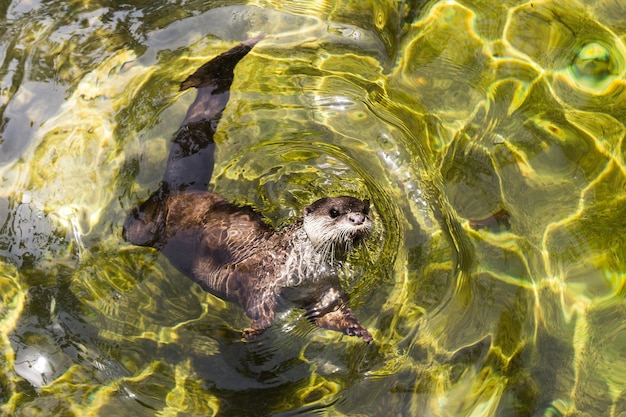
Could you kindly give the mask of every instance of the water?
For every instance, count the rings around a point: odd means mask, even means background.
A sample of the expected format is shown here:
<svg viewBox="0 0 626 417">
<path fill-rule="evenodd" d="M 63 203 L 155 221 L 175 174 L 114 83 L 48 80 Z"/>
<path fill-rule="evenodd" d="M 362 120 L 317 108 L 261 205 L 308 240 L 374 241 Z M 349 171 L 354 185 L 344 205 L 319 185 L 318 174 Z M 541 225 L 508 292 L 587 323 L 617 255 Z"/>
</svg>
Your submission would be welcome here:
<svg viewBox="0 0 626 417">
<path fill-rule="evenodd" d="M 486 2 L 305 1 L 142 3 L 15 1 L 0 3 L 0 219 L 0 329 L 0 409 L 5 415 L 120 416 L 362 415 L 491 416 L 626 415 L 626 339 L 624 213 L 626 206 L 625 131 L 626 3 L 609 1 Z M 151 250 L 129 246 L 120 238 L 124 214 L 159 185 L 170 140 L 194 95 L 178 92 L 178 83 L 203 62 L 259 31 L 268 35 L 238 66 L 230 102 L 217 135 L 218 151 L 213 189 L 236 202 L 252 204 L 277 225 L 297 216 L 303 206 L 325 194 L 350 194 L 373 201 L 376 231 L 342 278 L 357 317 L 373 333 L 375 345 L 310 327 L 297 310 L 283 317 L 255 343 L 242 342 L 240 332 L 249 322 L 239 308 L 207 295 Z"/>
</svg>

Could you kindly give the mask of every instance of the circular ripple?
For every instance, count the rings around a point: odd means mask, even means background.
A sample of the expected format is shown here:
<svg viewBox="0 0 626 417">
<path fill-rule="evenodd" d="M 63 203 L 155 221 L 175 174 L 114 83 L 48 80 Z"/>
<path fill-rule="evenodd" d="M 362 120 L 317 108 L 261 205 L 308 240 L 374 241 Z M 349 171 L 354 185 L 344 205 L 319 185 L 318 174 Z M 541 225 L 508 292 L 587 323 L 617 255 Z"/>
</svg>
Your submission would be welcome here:
<svg viewBox="0 0 626 417">
<path fill-rule="evenodd" d="M 603 93 L 619 75 L 623 69 L 623 56 L 612 48 L 602 42 L 589 42 L 579 49 L 572 63 L 568 68 L 568 74 L 575 85 L 579 88 L 594 93 Z"/>
</svg>

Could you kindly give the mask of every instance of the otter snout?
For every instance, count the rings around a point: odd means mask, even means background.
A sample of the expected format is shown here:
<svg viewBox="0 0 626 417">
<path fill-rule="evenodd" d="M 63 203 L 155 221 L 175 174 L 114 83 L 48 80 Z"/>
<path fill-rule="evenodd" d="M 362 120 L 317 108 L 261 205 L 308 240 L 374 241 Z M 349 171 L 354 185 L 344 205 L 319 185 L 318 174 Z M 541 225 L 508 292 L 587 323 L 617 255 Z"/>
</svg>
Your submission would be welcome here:
<svg viewBox="0 0 626 417">
<path fill-rule="evenodd" d="M 366 216 L 362 213 L 351 213 L 348 215 L 348 219 L 353 225 L 357 226 L 360 225 L 364 223 L 366 219 Z"/>
</svg>

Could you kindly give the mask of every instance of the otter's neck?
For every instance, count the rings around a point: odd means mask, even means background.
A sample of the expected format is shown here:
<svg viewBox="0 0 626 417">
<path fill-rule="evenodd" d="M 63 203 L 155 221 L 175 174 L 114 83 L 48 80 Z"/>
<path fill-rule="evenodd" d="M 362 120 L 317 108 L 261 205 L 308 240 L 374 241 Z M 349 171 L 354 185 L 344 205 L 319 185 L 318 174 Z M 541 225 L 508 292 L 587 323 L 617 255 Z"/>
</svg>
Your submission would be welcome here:
<svg viewBox="0 0 626 417">
<path fill-rule="evenodd" d="M 316 247 L 310 239 L 302 226 L 301 220 L 279 233 L 282 239 L 289 242 L 286 251 L 286 257 L 281 274 L 281 278 L 286 286 L 290 287 L 297 286 L 304 283 L 315 283 L 329 276 L 335 275 L 342 260 L 335 258 L 335 253 L 327 249 Z"/>
</svg>

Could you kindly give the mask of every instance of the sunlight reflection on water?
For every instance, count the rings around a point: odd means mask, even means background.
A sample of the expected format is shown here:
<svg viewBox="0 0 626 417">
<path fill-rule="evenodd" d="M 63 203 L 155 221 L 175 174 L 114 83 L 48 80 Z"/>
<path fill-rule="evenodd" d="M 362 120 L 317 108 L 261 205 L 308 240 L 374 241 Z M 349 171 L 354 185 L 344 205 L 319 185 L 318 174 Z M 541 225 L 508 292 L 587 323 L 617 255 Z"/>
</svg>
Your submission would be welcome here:
<svg viewBox="0 0 626 417">
<path fill-rule="evenodd" d="M 5 360 L 0 367 L 2 411 L 10 415 L 29 415 L 43 408 L 56 415 L 274 415 L 328 413 L 335 415 L 620 415 L 626 412 L 626 359 L 624 355 L 625 222 L 626 166 L 624 159 L 626 61 L 624 5 L 602 1 L 586 6 L 573 1 L 516 2 L 440 1 L 404 3 L 376 1 L 337 2 L 321 0 L 219 7 L 225 2 L 153 2 L 149 5 L 17 1 L 1 7 L 0 84 L 0 214 L 4 220 L 0 233 L 0 339 Z M 124 244 L 119 233 L 126 211 L 157 188 L 172 137 L 194 95 L 178 92 L 178 83 L 199 64 L 259 31 L 268 37 L 237 67 L 232 98 L 219 129 L 216 174 L 212 188 L 235 202 L 254 205 L 276 225 L 300 214 L 302 207 L 321 195 L 345 193 L 372 200 L 376 231 L 341 278 L 357 314 L 377 342 L 369 347 L 341 335 L 311 328 L 297 311 L 287 314 L 256 343 L 244 343 L 239 336 L 247 321 L 239 308 L 202 292 L 153 251 Z"/>
</svg>

